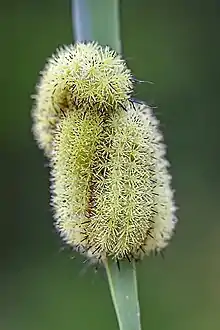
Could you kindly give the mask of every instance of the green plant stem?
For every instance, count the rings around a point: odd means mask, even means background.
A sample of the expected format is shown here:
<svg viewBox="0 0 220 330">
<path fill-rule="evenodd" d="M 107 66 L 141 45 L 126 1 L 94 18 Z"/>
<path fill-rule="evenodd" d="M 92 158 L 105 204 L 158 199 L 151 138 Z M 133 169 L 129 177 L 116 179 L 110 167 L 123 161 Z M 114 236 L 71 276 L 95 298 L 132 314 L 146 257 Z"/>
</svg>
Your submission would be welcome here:
<svg viewBox="0 0 220 330">
<path fill-rule="evenodd" d="M 96 41 L 102 45 L 107 45 L 119 53 L 121 52 L 119 8 L 119 0 L 72 0 L 72 15 L 75 40 L 80 42 L 87 41 Z M 120 271 L 118 268 L 116 263 L 109 260 L 104 261 L 111 294 L 118 321 L 120 330 L 141 330 L 140 315 L 137 287 L 136 271 L 135 262 L 124 261 L 120 263 Z"/>
<path fill-rule="evenodd" d="M 105 264 L 108 280 L 113 302 L 118 320 L 120 330 L 141 330 L 140 314 L 140 310 L 139 306 L 137 286 L 136 271 L 135 262 L 130 262 L 126 261 L 120 262 L 120 270 L 116 263 L 111 261 L 106 261 Z"/>
<path fill-rule="evenodd" d="M 119 53 L 121 52 L 120 28 L 119 9 L 119 0 L 72 0 L 72 13 L 73 27 L 75 38 L 75 40 L 82 42 L 83 41 L 91 41 L 95 40 L 102 45 L 107 45 Z"/>
</svg>

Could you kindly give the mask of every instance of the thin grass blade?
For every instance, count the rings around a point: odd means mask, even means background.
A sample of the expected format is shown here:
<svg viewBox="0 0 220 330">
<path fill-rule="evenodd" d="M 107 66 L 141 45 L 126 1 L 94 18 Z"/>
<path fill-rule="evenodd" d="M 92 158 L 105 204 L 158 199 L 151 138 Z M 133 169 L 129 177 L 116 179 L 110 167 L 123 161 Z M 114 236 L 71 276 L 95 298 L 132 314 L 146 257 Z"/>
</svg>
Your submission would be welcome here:
<svg viewBox="0 0 220 330">
<path fill-rule="evenodd" d="M 106 261 L 105 266 L 107 275 L 112 298 L 116 313 L 119 325 L 120 330 L 141 330 L 140 311 L 139 304 L 137 287 L 136 270 L 135 262 L 122 261 L 118 266 L 117 263 L 110 261 Z"/>
</svg>

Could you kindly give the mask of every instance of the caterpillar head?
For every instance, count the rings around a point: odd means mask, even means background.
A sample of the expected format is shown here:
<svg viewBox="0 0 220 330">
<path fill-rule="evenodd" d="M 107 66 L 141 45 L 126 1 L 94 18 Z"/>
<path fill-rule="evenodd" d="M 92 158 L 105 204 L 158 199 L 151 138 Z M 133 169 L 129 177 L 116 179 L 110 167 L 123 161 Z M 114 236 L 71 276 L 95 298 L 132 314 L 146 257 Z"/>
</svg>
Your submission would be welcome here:
<svg viewBox="0 0 220 330">
<path fill-rule="evenodd" d="M 81 107 L 89 109 L 94 108 L 101 112 L 114 111 L 121 103 L 122 105 L 130 98 L 133 88 L 133 79 L 131 73 L 122 57 L 108 47 L 103 47 L 95 43 L 77 43 L 74 45 L 65 46 L 57 50 L 55 54 L 49 59 L 44 69 L 41 73 L 41 77 L 37 88 L 37 92 L 35 96 L 35 105 L 33 111 L 33 118 L 34 120 L 33 131 L 40 148 L 44 149 L 45 153 L 49 156 L 51 149 L 51 145 L 54 129 L 57 123 L 67 112 L 76 111 Z"/>
</svg>

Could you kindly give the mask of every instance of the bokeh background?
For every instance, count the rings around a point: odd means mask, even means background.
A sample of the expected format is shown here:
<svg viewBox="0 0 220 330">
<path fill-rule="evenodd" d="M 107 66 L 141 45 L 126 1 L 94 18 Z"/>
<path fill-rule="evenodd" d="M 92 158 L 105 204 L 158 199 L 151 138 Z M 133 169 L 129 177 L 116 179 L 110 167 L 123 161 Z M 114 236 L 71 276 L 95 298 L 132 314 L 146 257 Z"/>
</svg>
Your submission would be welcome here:
<svg viewBox="0 0 220 330">
<path fill-rule="evenodd" d="M 124 53 L 130 67 L 138 78 L 153 81 L 154 85 L 145 83 L 137 87 L 137 96 L 154 106 L 168 145 L 168 157 L 172 165 L 173 183 L 179 208 L 177 232 L 163 259 L 159 257 L 148 258 L 138 265 L 138 280 L 143 323 L 143 330 L 208 330 L 220 330 L 220 239 L 219 204 L 220 180 L 219 125 L 220 115 L 219 106 L 220 2 L 216 0 L 135 0 L 122 0 L 121 5 L 121 23 Z M 72 43 L 71 13 L 69 1 L 51 0 L 1 1 L 0 20 L 1 60 L 0 87 L 1 101 L 0 132 L 1 154 L 0 168 L 1 184 L 0 251 L 0 330 L 19 330 L 118 329 L 104 271 L 95 272 L 93 267 L 88 267 L 83 258 L 67 249 L 63 250 L 61 242 L 53 227 L 53 222 L 49 204 L 49 189 L 47 161 L 37 147 L 32 137 L 30 111 L 32 102 L 29 95 L 33 94 L 38 75 L 45 62 L 58 45 Z"/>
</svg>

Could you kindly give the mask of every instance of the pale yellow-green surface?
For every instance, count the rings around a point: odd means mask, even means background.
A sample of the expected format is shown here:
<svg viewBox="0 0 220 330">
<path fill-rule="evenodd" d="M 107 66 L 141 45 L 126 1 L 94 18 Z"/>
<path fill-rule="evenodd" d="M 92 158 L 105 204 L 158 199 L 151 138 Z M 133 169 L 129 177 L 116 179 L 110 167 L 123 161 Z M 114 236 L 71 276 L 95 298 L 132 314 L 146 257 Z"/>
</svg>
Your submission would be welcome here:
<svg viewBox="0 0 220 330">
<path fill-rule="evenodd" d="M 33 132 L 36 140 L 47 156 L 51 154 L 51 146 L 53 134 L 56 125 L 66 113 L 74 111 L 83 106 L 87 109 L 98 106 L 102 112 L 109 108 L 114 108 L 128 100 L 133 91 L 132 74 L 123 58 L 118 54 L 107 46 L 103 47 L 96 43 L 78 43 L 75 45 L 64 46 L 57 50 L 46 62 L 44 70 L 41 72 L 39 81 L 36 87 L 36 94 L 32 97 L 35 99 L 32 112 L 33 122 Z"/>
<path fill-rule="evenodd" d="M 161 257 L 149 258 L 137 266 L 143 329 L 166 330 L 219 330 L 220 279 L 219 204 L 220 185 L 219 172 L 220 163 L 219 150 L 219 48 L 220 11 L 216 1 L 167 1 L 123 0 L 122 5 L 122 34 L 124 42 L 124 56 L 138 79 L 154 81 L 154 85 L 142 84 L 137 86 L 137 96 L 158 107 L 154 111 L 160 120 L 168 150 L 177 202 L 179 222 L 176 229 L 176 234 L 167 249 L 164 261 Z M 118 329 L 104 270 L 96 273 L 83 262 L 84 258 L 67 250 L 60 251 L 60 236 L 54 232 L 49 202 L 48 169 L 42 165 L 47 163 L 32 137 L 30 112 L 32 101 L 29 96 L 34 93 L 34 88 L 39 72 L 44 66 L 45 61 L 58 45 L 69 44 L 72 39 L 72 28 L 68 2 L 54 1 L 24 1 L 3 2 L 0 12 L 1 33 L 1 119 L 0 124 L 1 146 L 1 217 L 0 328 L 6 330 L 61 330 L 72 329 L 87 330 Z"/>
<path fill-rule="evenodd" d="M 120 108 L 106 109 L 109 113 L 101 114 L 99 108 L 87 109 L 75 109 L 62 120 L 54 136 L 53 151 L 51 157 L 52 179 L 52 201 L 57 229 L 66 242 L 78 250 L 88 251 L 96 258 L 109 256 L 114 259 L 140 259 L 146 254 L 158 252 L 167 245 L 170 238 L 176 221 L 174 213 L 175 207 L 173 200 L 173 194 L 167 169 L 168 164 L 164 157 L 165 152 L 162 137 L 158 130 L 158 124 L 149 108 L 145 106 L 127 104 L 127 111 Z"/>
</svg>

